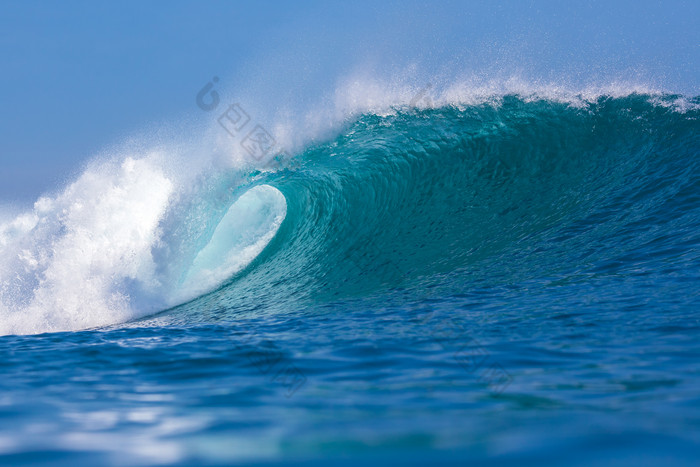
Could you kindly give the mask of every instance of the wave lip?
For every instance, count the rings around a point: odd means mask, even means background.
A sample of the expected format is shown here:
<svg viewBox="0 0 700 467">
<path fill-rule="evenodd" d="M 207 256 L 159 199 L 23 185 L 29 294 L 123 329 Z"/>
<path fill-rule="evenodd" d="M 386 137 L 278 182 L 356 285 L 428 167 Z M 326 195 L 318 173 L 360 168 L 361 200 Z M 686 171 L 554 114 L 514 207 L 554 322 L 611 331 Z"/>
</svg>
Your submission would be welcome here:
<svg viewBox="0 0 700 467">
<path fill-rule="evenodd" d="M 168 300 L 173 304 L 183 303 L 213 290 L 240 271 L 258 256 L 275 235 L 286 215 L 286 202 L 284 196 L 276 189 L 267 185 L 261 185 L 253 188 L 242 195 L 229 209 L 217 226 L 207 245 L 199 251 L 183 278 Z"/>
</svg>

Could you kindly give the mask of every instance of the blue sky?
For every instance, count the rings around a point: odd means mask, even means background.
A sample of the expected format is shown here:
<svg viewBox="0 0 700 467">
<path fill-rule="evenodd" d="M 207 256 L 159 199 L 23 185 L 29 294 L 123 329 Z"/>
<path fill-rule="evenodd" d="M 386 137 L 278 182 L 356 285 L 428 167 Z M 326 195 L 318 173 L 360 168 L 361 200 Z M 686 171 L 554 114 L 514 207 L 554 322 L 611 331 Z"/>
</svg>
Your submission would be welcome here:
<svg viewBox="0 0 700 467">
<path fill-rule="evenodd" d="M 287 96 L 309 96 L 329 88 L 351 68 L 369 64 L 385 75 L 413 63 L 428 70 L 468 70 L 472 73 L 518 73 L 528 78 L 586 84 L 627 78 L 675 92 L 697 95 L 700 84 L 700 1 L 559 2 L 547 1 L 496 2 L 359 1 L 355 2 L 303 1 L 297 2 L 73 1 L 51 2 L 0 0 L 0 55 L 3 70 L 0 74 L 0 204 L 32 201 L 43 192 L 59 188 L 79 172 L 83 163 L 101 150 L 159 122 L 188 121 L 199 114 L 193 99 L 199 89 L 215 75 L 232 87 L 253 83 L 287 90 Z"/>
</svg>

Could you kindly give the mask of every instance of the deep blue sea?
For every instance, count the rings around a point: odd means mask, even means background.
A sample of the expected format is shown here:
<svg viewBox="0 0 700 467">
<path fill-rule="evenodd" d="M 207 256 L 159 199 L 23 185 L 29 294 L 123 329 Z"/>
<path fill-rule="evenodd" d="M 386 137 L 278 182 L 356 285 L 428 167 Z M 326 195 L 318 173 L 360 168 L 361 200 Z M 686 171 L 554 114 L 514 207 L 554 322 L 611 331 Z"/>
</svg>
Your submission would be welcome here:
<svg viewBox="0 0 700 467">
<path fill-rule="evenodd" d="M 39 199 L 32 209 L 0 223 L 0 465 L 297 465 L 493 464 L 524 465 L 698 465 L 700 453 L 700 98 L 667 94 L 628 93 L 577 101 L 508 94 L 470 103 L 394 107 L 390 112 L 359 112 L 337 129 L 270 166 L 217 170 L 162 163 L 163 151 L 94 163 L 61 192 Z"/>
</svg>

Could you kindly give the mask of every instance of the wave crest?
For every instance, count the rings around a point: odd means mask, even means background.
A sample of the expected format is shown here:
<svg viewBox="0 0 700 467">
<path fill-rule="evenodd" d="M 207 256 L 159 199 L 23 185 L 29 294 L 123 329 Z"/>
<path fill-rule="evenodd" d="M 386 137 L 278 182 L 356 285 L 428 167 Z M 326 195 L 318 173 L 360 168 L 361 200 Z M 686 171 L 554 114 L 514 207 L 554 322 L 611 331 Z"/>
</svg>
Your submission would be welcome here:
<svg viewBox="0 0 700 467">
<path fill-rule="evenodd" d="M 566 252 L 587 250 L 586 262 L 611 253 L 610 239 L 625 235 L 626 226 L 644 216 L 651 219 L 664 203 L 679 201 L 698 173 L 698 99 L 664 94 L 589 95 L 521 90 L 515 94 L 489 89 L 450 87 L 422 89 L 408 88 L 382 94 L 382 87 L 350 86 L 337 93 L 334 107 L 324 113 L 271 127 L 301 140 L 301 170 L 258 171 L 212 133 L 182 149 L 132 154 L 93 164 L 59 195 L 41 198 L 31 211 L 0 223 L 0 334 L 84 329 L 127 321 L 190 300 L 238 276 L 217 298 L 240 309 L 254 309 L 264 302 L 270 309 L 289 308 L 292 302 L 317 303 L 337 297 L 349 297 L 435 282 L 446 274 L 461 274 L 460 287 L 471 287 L 484 281 L 512 281 L 556 270 L 561 264 L 573 264 Z M 645 237 L 640 235 L 623 250 L 630 252 Z M 332 126 L 335 136 L 319 142 Z M 244 269 L 259 257 L 256 268 Z M 613 218 L 596 224 L 601 215 Z"/>
</svg>

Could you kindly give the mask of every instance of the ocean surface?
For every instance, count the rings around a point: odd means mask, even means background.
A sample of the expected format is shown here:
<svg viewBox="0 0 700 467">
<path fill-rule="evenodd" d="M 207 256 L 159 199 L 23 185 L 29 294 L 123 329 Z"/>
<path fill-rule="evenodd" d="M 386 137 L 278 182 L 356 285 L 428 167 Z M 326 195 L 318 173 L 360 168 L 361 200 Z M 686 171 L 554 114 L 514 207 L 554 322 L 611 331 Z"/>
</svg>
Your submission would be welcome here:
<svg viewBox="0 0 700 467">
<path fill-rule="evenodd" d="M 61 191 L 38 199 L 33 207 L 0 220 L 0 465 L 302 464 L 329 465 L 456 464 L 697 465 L 700 448 L 700 98 L 661 93 L 628 92 L 576 98 L 508 93 L 474 99 L 401 104 L 344 115 L 341 125 L 273 160 L 223 165 L 224 156 L 202 164 L 185 151 L 174 164 L 165 147 L 95 161 Z M 227 128 L 214 126 L 224 140 Z"/>
</svg>

